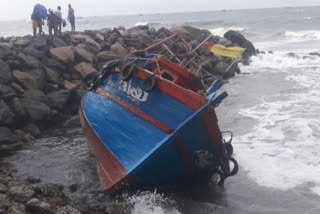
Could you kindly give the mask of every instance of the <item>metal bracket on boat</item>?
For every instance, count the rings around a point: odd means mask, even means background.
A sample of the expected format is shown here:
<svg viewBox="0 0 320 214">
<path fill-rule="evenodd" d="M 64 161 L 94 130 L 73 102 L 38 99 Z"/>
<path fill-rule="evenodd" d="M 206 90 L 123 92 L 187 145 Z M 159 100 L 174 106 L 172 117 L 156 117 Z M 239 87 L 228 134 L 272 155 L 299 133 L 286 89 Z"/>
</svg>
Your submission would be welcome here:
<svg viewBox="0 0 320 214">
<path fill-rule="evenodd" d="M 217 80 L 216 79 L 208 89 L 206 92 L 207 95 L 209 95 L 219 90 L 222 86 L 222 85 L 221 81 Z"/>
<path fill-rule="evenodd" d="M 215 107 L 217 107 L 227 96 L 228 98 L 228 96 L 227 92 L 223 91 L 216 91 L 215 93 L 211 93 L 211 94 L 207 96 L 207 98 L 211 104 Z"/>
</svg>

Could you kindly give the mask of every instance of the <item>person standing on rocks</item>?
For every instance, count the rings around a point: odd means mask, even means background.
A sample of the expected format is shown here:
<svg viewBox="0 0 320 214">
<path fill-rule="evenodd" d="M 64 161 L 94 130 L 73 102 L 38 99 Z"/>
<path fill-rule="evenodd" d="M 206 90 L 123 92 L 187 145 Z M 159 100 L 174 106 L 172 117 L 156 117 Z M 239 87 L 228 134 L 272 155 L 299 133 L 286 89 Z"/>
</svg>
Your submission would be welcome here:
<svg viewBox="0 0 320 214">
<path fill-rule="evenodd" d="M 69 4 L 68 17 L 68 19 L 71 25 L 71 31 L 74 32 L 75 32 L 75 15 L 74 10 L 71 5 L 72 4 Z"/>
<path fill-rule="evenodd" d="M 39 28 L 39 35 L 41 35 L 43 33 L 42 28 L 43 22 L 42 20 L 47 17 L 45 16 L 47 15 L 46 10 L 42 5 L 36 4 L 38 5 L 35 5 L 34 9 L 31 16 L 33 32 L 34 37 L 36 37 L 37 33 L 37 28 Z M 42 11 L 45 10 L 45 12 Z"/>
<path fill-rule="evenodd" d="M 57 12 L 56 10 L 55 15 L 57 20 L 56 21 L 56 28 L 58 36 L 61 36 L 62 28 L 62 21 L 63 23 L 62 16 L 61 8 L 59 5 L 57 8 Z"/>
<path fill-rule="evenodd" d="M 56 34 L 57 36 L 56 23 L 57 19 L 54 13 L 53 14 L 53 10 L 49 9 L 49 12 L 47 22 L 48 27 L 49 35 L 52 36 L 52 30 L 55 36 Z"/>
</svg>

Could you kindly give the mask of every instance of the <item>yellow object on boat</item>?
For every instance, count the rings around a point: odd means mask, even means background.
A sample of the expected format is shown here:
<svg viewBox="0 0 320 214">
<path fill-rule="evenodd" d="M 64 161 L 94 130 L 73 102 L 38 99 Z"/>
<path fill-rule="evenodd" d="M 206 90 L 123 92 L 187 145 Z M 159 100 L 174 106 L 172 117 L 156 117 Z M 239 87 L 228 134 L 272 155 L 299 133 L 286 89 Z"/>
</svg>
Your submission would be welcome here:
<svg viewBox="0 0 320 214">
<path fill-rule="evenodd" d="M 215 54 L 221 56 L 229 57 L 233 59 L 239 58 L 238 57 L 239 55 L 245 51 L 245 49 L 237 46 L 233 47 L 226 47 L 222 45 L 218 44 L 212 47 L 210 51 Z"/>
</svg>

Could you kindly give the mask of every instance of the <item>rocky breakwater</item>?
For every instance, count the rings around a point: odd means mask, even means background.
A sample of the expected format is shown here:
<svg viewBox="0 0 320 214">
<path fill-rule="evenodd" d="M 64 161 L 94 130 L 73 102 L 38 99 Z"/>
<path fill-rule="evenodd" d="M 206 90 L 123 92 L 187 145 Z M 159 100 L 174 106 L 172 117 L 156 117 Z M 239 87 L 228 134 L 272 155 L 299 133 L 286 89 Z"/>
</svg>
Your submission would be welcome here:
<svg viewBox="0 0 320 214">
<path fill-rule="evenodd" d="M 83 80 L 88 74 L 100 70 L 105 63 L 111 60 L 126 56 L 136 50 L 142 49 L 175 33 L 189 43 L 191 47 L 195 48 L 211 34 L 208 30 L 203 30 L 191 27 L 181 27 L 175 26 L 170 29 L 162 28 L 157 30 L 146 26 L 138 26 L 127 30 L 123 27 L 83 32 L 74 34 L 66 33 L 61 37 L 54 37 L 44 36 L 33 38 L 32 36 L 0 38 L 0 151 L 1 157 L 15 151 L 25 142 L 31 141 L 35 138 L 41 137 L 43 131 L 52 127 L 58 127 L 66 121 L 71 122 L 78 122 L 77 114 L 80 101 L 86 90 Z M 64 187 L 48 184 L 38 184 L 38 180 L 30 179 L 24 182 L 18 182 L 13 176 L 9 169 L 1 167 L 0 186 L 0 213 L 80 213 L 68 205 L 73 205 L 78 208 L 84 205 L 82 203 L 74 204 L 65 194 Z M 241 71 L 236 62 L 231 68 L 232 59 L 216 56 L 205 48 L 200 48 L 197 52 L 203 62 L 203 68 L 211 74 L 206 79 L 206 83 L 210 84 L 214 79 L 228 79 Z M 244 63 L 249 63 L 250 57 L 256 53 L 254 46 L 242 35 L 235 31 L 228 31 L 224 37 L 212 36 L 209 41 L 216 44 L 221 44 L 225 46 L 241 46 L 247 48 L 242 57 Z M 185 46 L 179 42 L 167 42 L 167 47 L 177 53 L 185 53 Z"/>
<path fill-rule="evenodd" d="M 74 34 L 65 33 L 62 37 L 54 37 L 44 36 L 33 38 L 32 36 L 0 38 L 0 153 L 6 153 L 17 148 L 21 141 L 29 141 L 40 136 L 42 130 L 58 125 L 70 117 L 76 115 L 81 97 L 84 93 L 86 88 L 82 81 L 84 77 L 93 72 L 101 69 L 107 61 L 126 56 L 133 51 L 143 49 L 150 45 L 175 33 L 184 39 L 194 48 L 212 33 L 208 31 L 186 26 L 173 26 L 170 30 L 165 28 L 156 29 L 145 26 L 138 26 L 127 30 L 122 27 L 85 32 Z M 237 62 L 226 72 L 232 62 L 230 58 L 216 56 L 206 49 L 197 50 L 203 61 L 203 69 L 211 73 L 205 81 L 210 84 L 214 79 L 229 78 L 240 72 Z M 223 38 L 216 36 L 211 37 L 208 41 L 226 46 L 241 46 L 246 48 L 242 61 L 247 64 L 251 55 L 257 54 L 253 44 L 237 31 L 228 31 Z M 182 53 L 186 51 L 182 43 L 168 42 L 167 46 L 176 53 Z"/>
</svg>

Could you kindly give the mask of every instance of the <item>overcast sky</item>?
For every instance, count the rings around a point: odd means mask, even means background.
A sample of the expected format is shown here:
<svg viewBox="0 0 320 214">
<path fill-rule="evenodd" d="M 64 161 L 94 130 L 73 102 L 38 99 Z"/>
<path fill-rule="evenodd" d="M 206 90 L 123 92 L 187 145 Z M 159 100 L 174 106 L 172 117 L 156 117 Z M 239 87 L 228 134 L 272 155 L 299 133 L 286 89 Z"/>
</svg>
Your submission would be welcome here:
<svg viewBox="0 0 320 214">
<path fill-rule="evenodd" d="M 29 19 L 34 5 L 39 2 L 49 8 L 56 8 L 57 4 L 63 6 L 64 17 L 66 14 L 68 3 L 72 3 L 76 12 L 76 16 L 95 16 L 114 15 L 137 14 L 155 13 L 174 12 L 183 12 L 211 10 L 231 9 L 262 8 L 294 6 L 305 6 L 320 5 L 320 0 L 1 0 L 0 13 L 0 20 Z"/>
</svg>

